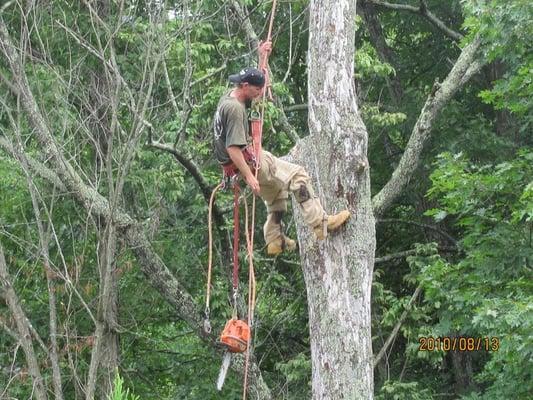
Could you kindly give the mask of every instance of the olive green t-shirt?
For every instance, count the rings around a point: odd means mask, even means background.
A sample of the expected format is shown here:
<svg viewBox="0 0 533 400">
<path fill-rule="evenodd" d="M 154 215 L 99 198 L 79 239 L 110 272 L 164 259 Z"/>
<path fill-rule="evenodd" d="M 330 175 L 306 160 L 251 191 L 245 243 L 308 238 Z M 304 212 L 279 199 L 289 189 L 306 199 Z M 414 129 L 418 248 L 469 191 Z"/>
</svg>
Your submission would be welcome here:
<svg viewBox="0 0 533 400">
<path fill-rule="evenodd" d="M 226 149 L 228 146 L 238 146 L 242 148 L 248 144 L 250 139 L 249 134 L 249 125 L 248 118 L 245 106 L 241 102 L 235 98 L 230 96 L 228 91 L 220 100 L 214 118 L 214 149 L 215 155 L 219 163 L 224 164 L 231 162 L 231 160 Z"/>
</svg>

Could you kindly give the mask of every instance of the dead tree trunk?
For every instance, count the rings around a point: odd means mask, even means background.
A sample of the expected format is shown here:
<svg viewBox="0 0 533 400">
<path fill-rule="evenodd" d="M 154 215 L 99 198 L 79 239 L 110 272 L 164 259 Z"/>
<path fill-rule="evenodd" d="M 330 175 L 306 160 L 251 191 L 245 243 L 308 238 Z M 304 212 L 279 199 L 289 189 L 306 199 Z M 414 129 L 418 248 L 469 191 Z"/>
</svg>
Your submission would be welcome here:
<svg viewBox="0 0 533 400">
<path fill-rule="evenodd" d="M 298 233 L 309 306 L 309 322 L 311 339 L 313 399 L 371 399 L 373 395 L 373 377 L 370 308 L 371 285 L 375 246 L 374 220 L 371 202 L 369 172 L 367 158 L 367 132 L 358 112 L 353 76 L 354 70 L 355 0 L 312 0 L 310 8 L 308 97 L 310 136 L 299 143 L 292 153 L 293 159 L 305 166 L 313 180 L 316 194 L 320 197 L 327 212 L 332 213 L 348 206 L 353 216 L 344 230 L 322 242 L 317 242 L 297 214 Z"/>
</svg>

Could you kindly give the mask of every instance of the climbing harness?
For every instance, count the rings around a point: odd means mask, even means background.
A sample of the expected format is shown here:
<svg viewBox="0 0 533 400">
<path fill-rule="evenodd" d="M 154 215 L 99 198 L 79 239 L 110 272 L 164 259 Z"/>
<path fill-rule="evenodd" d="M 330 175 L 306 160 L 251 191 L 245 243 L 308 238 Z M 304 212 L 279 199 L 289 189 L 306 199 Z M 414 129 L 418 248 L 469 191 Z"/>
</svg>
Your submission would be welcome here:
<svg viewBox="0 0 533 400">
<path fill-rule="evenodd" d="M 238 251 L 239 247 L 239 201 L 240 197 L 239 172 L 234 163 L 223 166 L 223 181 L 216 186 L 211 195 L 209 203 L 208 222 L 209 239 L 208 268 L 204 329 L 207 333 L 211 333 L 210 314 L 210 299 L 212 264 L 212 212 L 215 196 L 218 190 L 232 188 L 234 205 L 233 212 L 234 223 L 233 234 L 233 270 L 232 274 L 233 296 L 233 308 L 232 317 L 226 324 L 220 336 L 220 342 L 226 349 L 216 388 L 221 390 L 231 359 L 231 354 L 245 352 L 243 395 L 243 400 L 247 398 L 248 372 L 254 315 L 256 290 L 256 283 L 253 262 L 253 251 L 255 220 L 255 209 L 256 197 L 254 193 L 252 202 L 251 223 L 249 227 L 248 203 L 245 196 L 243 196 L 245 213 L 245 235 L 249 268 L 248 291 L 248 312 L 247 321 L 239 320 L 237 307 L 239 283 L 238 275 L 239 269 Z M 252 142 L 252 148 L 248 147 L 243 150 L 244 159 L 251 168 L 256 179 L 260 168 L 262 145 L 262 131 L 266 97 L 272 99 L 268 62 L 269 53 L 265 53 L 259 60 L 259 68 L 265 76 L 265 84 L 260 108 L 260 112 L 252 112 L 250 118 Z M 267 41 L 271 42 L 273 25 L 277 1 L 273 0 L 267 37 Z"/>
</svg>

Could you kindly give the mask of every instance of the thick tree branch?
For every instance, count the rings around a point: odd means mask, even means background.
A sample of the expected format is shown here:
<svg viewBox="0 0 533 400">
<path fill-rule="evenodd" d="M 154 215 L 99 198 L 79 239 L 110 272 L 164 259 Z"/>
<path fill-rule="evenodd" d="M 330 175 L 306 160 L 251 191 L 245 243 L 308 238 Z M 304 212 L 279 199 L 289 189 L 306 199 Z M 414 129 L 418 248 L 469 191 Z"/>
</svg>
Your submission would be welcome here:
<svg viewBox="0 0 533 400">
<path fill-rule="evenodd" d="M 285 107 L 284 111 L 287 112 L 307 111 L 308 111 L 308 104 L 306 103 L 303 104 L 297 104 Z"/>
<path fill-rule="evenodd" d="M 406 257 L 417 254 L 417 250 L 415 249 L 410 249 L 412 250 L 408 250 L 391 254 L 381 257 L 376 257 L 375 260 L 374 264 L 376 265 L 385 263 L 395 259 L 405 258 Z"/>
<path fill-rule="evenodd" d="M 58 188 L 63 192 L 68 191 L 64 185 L 58 175 L 43 164 L 36 160 L 26 155 L 26 158 L 28 165 L 33 172 L 37 174 L 42 178 L 49 182 L 54 186 Z M 22 155 L 17 151 L 13 145 L 6 137 L 0 136 L 0 147 L 4 149 L 6 153 L 15 159 L 19 159 Z"/>
<path fill-rule="evenodd" d="M 422 109 L 418 119 L 413 129 L 408 143 L 398 166 L 388 182 L 372 200 L 375 216 L 381 216 L 408 184 L 410 179 L 417 167 L 424 146 L 430 136 L 433 123 L 443 108 L 453 96 L 483 64 L 483 61 L 477 60 L 477 54 L 480 44 L 480 38 L 476 37 L 471 43 L 464 48 L 454 66 L 442 84 L 436 82 Z"/>
<path fill-rule="evenodd" d="M 391 3 L 377 0 L 366 0 L 369 2 L 377 6 L 387 9 L 399 11 L 405 11 L 421 15 L 427 20 L 439 29 L 445 34 L 452 39 L 458 41 L 462 39 L 463 35 L 446 26 L 443 21 L 434 15 L 427 7 L 425 1 L 421 0 L 419 7 L 415 7 L 410 5 L 400 4 Z"/>
</svg>

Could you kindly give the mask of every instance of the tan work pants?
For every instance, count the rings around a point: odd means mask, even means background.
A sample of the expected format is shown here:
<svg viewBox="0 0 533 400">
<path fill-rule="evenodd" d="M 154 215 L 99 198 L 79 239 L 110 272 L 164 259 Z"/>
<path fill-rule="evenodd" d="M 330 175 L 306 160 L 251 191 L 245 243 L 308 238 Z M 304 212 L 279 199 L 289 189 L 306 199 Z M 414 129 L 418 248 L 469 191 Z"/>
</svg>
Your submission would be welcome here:
<svg viewBox="0 0 533 400">
<path fill-rule="evenodd" d="M 261 158 L 261 165 L 257 175 L 260 187 L 260 196 L 266 204 L 268 215 L 264 228 L 264 234 L 265 242 L 268 244 L 282 235 L 281 220 L 281 212 L 287 211 L 287 202 L 289 195 L 289 191 L 293 193 L 301 209 L 304 220 L 309 227 L 313 228 L 321 224 L 326 215 L 319 200 L 314 194 L 312 187 L 310 178 L 304 168 L 298 165 L 284 161 L 274 156 L 270 153 L 266 151 L 262 151 Z"/>
</svg>

